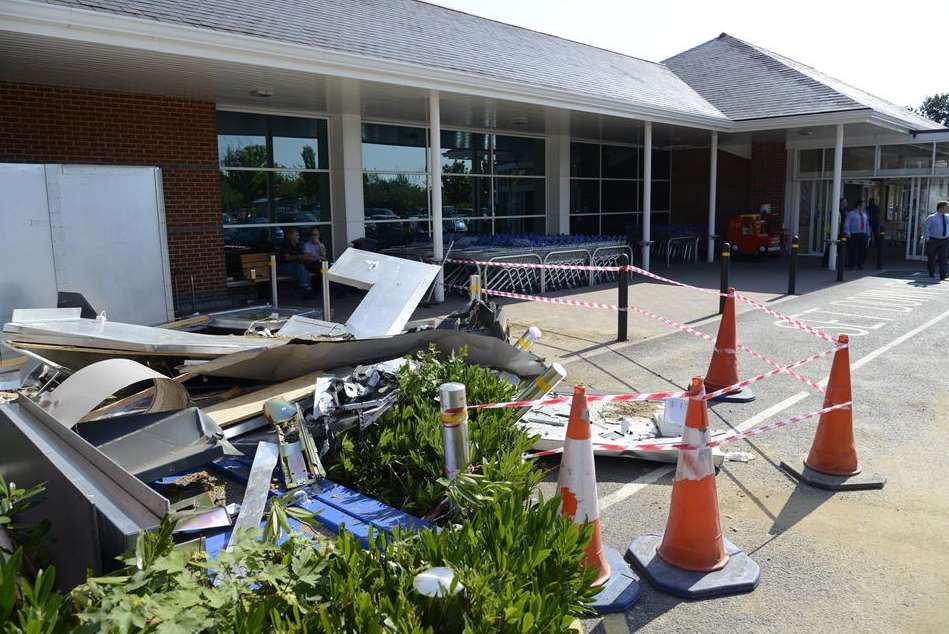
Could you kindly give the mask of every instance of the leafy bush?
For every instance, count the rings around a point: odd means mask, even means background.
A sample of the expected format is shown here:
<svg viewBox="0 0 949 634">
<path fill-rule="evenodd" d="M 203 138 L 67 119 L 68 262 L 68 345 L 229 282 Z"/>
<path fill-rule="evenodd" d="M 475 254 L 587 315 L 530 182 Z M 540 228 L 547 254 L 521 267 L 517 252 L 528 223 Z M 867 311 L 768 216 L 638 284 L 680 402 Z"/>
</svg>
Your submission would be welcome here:
<svg viewBox="0 0 949 634">
<path fill-rule="evenodd" d="M 203 553 L 190 554 L 172 549 L 170 521 L 155 534 L 140 535 L 135 552 L 125 560 L 126 568 L 114 576 L 90 579 L 71 594 L 79 632 L 339 632 L 565 632 L 590 596 L 591 573 L 579 566 L 590 533 L 560 518 L 557 498 L 527 507 L 507 492 L 476 509 L 462 526 L 397 535 L 395 539 L 375 535 L 370 549 L 363 549 L 352 535 L 344 531 L 336 541 L 320 542 L 318 548 L 298 534 L 280 543 L 272 533 L 257 541 L 248 533 L 230 553 L 222 552 L 210 563 Z M 452 567 L 464 588 L 457 596 L 431 600 L 413 591 L 413 576 L 436 564 Z"/>
<path fill-rule="evenodd" d="M 513 387 L 490 371 L 464 362 L 464 351 L 442 362 L 432 349 L 418 354 L 418 368 L 402 368 L 398 401 L 377 423 L 362 432 L 362 437 L 351 435 L 343 440 L 338 463 L 329 468 L 329 477 L 410 514 L 424 515 L 434 510 L 444 498 L 444 489 L 437 481 L 443 476 L 443 448 L 437 397 L 440 384 L 459 381 L 465 385 L 468 403 L 485 403 L 512 400 L 515 391 Z M 504 409 L 472 410 L 469 420 L 470 461 L 487 482 L 506 482 L 520 500 L 526 500 L 542 475 L 537 467 L 522 460 L 522 455 L 533 444 L 531 438 L 514 423 L 514 410 Z"/>
<path fill-rule="evenodd" d="M 1 569 L 0 616 L 12 614 L 5 631 L 55 634 L 59 631 L 188 633 L 327 632 L 488 633 L 565 632 L 593 595 L 590 584 L 595 574 L 582 566 L 591 532 L 560 517 L 559 499 L 532 501 L 530 495 L 542 472 L 520 457 L 532 442 L 514 423 L 512 411 L 490 410 L 475 413 L 470 422 L 472 470 L 449 481 L 442 478 L 442 448 L 436 396 L 439 384 L 451 381 L 466 383 L 470 403 L 511 399 L 514 389 L 484 369 L 468 366 L 457 356 L 441 363 L 431 352 L 421 354 L 418 369 L 402 371 L 400 401 L 361 438 L 347 438 L 332 476 L 368 494 L 413 513 L 441 507 L 442 527 L 421 531 L 371 536 L 368 550 L 344 530 L 335 541 L 318 538 L 316 544 L 300 534 L 290 534 L 288 517 L 311 523 L 315 518 L 281 500 L 272 501 L 264 530 L 242 535 L 232 552 L 220 552 L 212 562 L 205 553 L 176 550 L 172 539 L 173 521 L 167 518 L 157 532 L 138 536 L 135 549 L 123 561 L 123 568 L 113 575 L 89 579 L 65 598 L 52 591 L 52 571 L 36 576 L 35 583 L 14 581 L 17 593 L 10 596 L 7 578 L 20 564 L 13 558 Z M 433 566 L 450 566 L 463 589 L 448 598 L 427 598 L 413 589 L 415 575 Z"/>
</svg>

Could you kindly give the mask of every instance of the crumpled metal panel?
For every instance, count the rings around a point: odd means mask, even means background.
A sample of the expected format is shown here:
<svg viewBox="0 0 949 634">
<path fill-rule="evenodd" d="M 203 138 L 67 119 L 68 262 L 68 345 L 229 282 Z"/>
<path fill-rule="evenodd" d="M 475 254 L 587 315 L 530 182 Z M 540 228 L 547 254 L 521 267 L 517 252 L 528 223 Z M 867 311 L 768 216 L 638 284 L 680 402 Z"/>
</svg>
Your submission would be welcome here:
<svg viewBox="0 0 949 634">
<path fill-rule="evenodd" d="M 496 338 L 448 330 L 428 330 L 387 337 L 341 341 L 315 342 L 295 341 L 276 348 L 236 353 L 187 368 L 192 374 L 275 382 L 288 380 L 311 372 L 347 366 L 370 364 L 412 354 L 428 348 L 432 343 L 444 356 L 467 347 L 467 362 L 507 371 L 522 377 L 533 377 L 545 372 L 545 367 L 539 358 L 532 353 L 517 350 L 506 342 Z"/>
<path fill-rule="evenodd" d="M 400 334 L 439 272 L 440 267 L 416 261 L 348 248 L 327 272 L 330 281 L 368 290 L 367 294 L 354 311 L 346 323 L 347 329 L 358 338 Z"/>
</svg>

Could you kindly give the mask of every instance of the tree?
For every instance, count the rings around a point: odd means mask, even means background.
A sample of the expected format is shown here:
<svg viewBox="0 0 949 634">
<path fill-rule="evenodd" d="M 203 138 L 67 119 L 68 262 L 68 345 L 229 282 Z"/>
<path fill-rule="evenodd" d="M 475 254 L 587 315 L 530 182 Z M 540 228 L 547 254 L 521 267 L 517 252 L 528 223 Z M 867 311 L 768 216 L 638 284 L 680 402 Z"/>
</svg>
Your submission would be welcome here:
<svg viewBox="0 0 949 634">
<path fill-rule="evenodd" d="M 949 127 L 949 93 L 937 93 L 924 99 L 918 111 L 922 115 L 944 126 Z"/>
</svg>

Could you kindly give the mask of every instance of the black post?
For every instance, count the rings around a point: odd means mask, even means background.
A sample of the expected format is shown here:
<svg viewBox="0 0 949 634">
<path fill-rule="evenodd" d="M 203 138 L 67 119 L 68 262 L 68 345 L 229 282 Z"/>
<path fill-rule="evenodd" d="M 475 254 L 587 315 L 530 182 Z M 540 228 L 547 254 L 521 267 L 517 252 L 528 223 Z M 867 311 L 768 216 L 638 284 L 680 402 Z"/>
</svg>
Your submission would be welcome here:
<svg viewBox="0 0 949 634">
<path fill-rule="evenodd" d="M 723 242 L 721 250 L 721 273 L 720 290 L 721 294 L 720 299 L 719 314 L 724 313 L 725 301 L 725 296 L 728 292 L 729 284 L 729 273 L 731 246 L 729 242 Z"/>
<path fill-rule="evenodd" d="M 844 269 L 846 265 L 846 252 L 847 240 L 846 236 L 842 236 L 837 242 L 837 274 L 836 278 L 838 282 L 844 281 Z"/>
<path fill-rule="evenodd" d="M 623 342 L 628 340 L 628 308 L 629 272 L 628 268 L 629 262 L 629 257 L 625 254 L 621 254 L 618 260 L 619 269 L 617 277 L 618 283 L 618 304 L 617 341 Z"/>
<path fill-rule="evenodd" d="M 885 241 L 885 230 L 881 228 L 878 233 L 877 238 L 877 261 L 876 266 L 877 270 L 882 270 L 883 266 L 884 245 Z"/>
<path fill-rule="evenodd" d="M 799 248 L 799 238 L 796 234 L 791 241 L 789 260 L 789 273 L 787 294 L 792 295 L 796 294 L 796 280 L 797 264 Z"/>
</svg>

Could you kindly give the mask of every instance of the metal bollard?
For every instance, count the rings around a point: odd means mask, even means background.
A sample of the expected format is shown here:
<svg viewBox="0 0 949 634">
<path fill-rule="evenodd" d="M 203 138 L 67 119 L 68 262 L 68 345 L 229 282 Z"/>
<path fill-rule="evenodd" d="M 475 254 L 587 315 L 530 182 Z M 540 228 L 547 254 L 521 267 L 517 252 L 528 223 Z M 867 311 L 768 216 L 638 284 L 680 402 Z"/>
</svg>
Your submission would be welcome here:
<svg viewBox="0 0 949 634">
<path fill-rule="evenodd" d="M 323 321 L 330 321 L 332 317 L 330 293 L 330 283 L 328 277 L 329 262 L 324 260 L 325 261 L 321 261 L 321 281 L 322 289 L 323 311 Z"/>
<path fill-rule="evenodd" d="M 877 270 L 882 270 L 883 266 L 884 247 L 885 241 L 885 230 L 881 228 L 878 233 L 877 240 L 877 259 L 876 266 Z"/>
<path fill-rule="evenodd" d="M 625 254 L 621 254 L 618 259 L 619 269 L 617 277 L 618 283 L 618 292 L 617 341 L 623 342 L 628 340 L 628 319 L 629 263 L 629 257 Z"/>
<path fill-rule="evenodd" d="M 567 373 L 563 366 L 557 363 L 553 363 L 546 369 L 544 373 L 528 383 L 516 396 L 514 400 L 523 401 L 530 401 L 544 398 L 549 393 L 566 378 Z M 524 407 L 517 410 L 514 421 L 520 420 L 532 407 Z"/>
<path fill-rule="evenodd" d="M 837 273 L 836 280 L 839 282 L 844 281 L 844 269 L 846 265 L 846 254 L 847 238 L 844 236 L 837 241 Z"/>
<path fill-rule="evenodd" d="M 531 326 L 514 342 L 513 347 L 522 351 L 527 351 L 535 342 L 540 340 L 542 336 L 542 331 L 536 326 Z"/>
<path fill-rule="evenodd" d="M 469 300 L 472 302 L 481 301 L 481 277 L 477 274 L 472 274 L 469 279 Z"/>
<path fill-rule="evenodd" d="M 724 313 L 725 299 L 724 295 L 728 293 L 729 285 L 729 275 L 731 248 L 731 244 L 725 241 L 722 245 L 720 263 L 721 261 L 720 291 L 721 295 L 720 297 L 719 314 Z"/>
<path fill-rule="evenodd" d="M 451 480 L 467 468 L 469 461 L 468 434 L 468 419 L 465 384 L 457 383 L 447 383 L 440 386 L 441 427 L 442 431 L 444 454 L 444 473 Z"/>
<path fill-rule="evenodd" d="M 787 294 L 792 295 L 796 294 L 796 280 L 797 264 L 800 241 L 798 236 L 796 235 L 792 237 L 789 258 L 789 273 Z"/>
<path fill-rule="evenodd" d="M 278 308 L 278 296 L 277 273 L 276 255 L 271 255 L 269 263 L 271 287 L 271 304 L 274 308 Z"/>
</svg>

